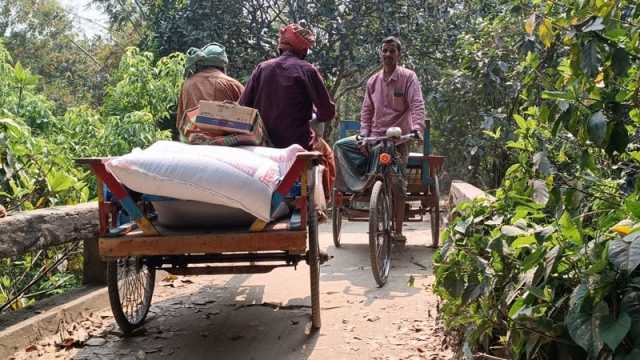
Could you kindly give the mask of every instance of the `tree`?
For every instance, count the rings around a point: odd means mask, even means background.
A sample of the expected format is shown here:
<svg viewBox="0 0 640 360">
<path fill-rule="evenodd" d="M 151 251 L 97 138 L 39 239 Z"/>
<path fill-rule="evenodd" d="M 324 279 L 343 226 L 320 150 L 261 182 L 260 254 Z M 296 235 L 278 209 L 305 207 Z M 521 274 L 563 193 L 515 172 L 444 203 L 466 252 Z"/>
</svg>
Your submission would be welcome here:
<svg viewBox="0 0 640 360">
<path fill-rule="evenodd" d="M 26 0 L 8 1 L 0 0 L 0 18 L 0 33 L 6 47 L 12 54 L 15 60 L 42 78 L 39 87 L 40 91 L 57 105 L 53 112 L 62 115 L 67 107 L 84 103 L 100 104 L 103 94 L 103 89 L 108 79 L 108 74 L 117 64 L 119 56 L 125 49 L 99 36 L 92 39 L 81 38 L 73 29 L 71 18 L 56 0 Z"/>
</svg>

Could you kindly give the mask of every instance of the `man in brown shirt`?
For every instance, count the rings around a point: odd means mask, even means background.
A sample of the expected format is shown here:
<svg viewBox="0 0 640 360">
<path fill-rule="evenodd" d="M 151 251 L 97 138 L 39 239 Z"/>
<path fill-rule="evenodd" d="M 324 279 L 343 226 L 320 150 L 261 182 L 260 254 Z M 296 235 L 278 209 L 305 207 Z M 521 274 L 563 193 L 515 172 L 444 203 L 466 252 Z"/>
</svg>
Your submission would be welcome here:
<svg viewBox="0 0 640 360">
<path fill-rule="evenodd" d="M 190 124 L 186 117 L 187 113 L 198 105 L 200 100 L 217 101 L 223 101 L 227 100 L 237 102 L 244 89 L 241 83 L 225 74 L 228 63 L 228 58 L 224 46 L 217 43 L 211 43 L 201 49 L 191 48 L 187 51 L 186 73 L 188 77 L 183 84 L 178 104 L 176 124 L 182 141 L 188 142 Z M 220 136 L 224 133 L 217 134 L 209 131 L 208 136 Z"/>
<path fill-rule="evenodd" d="M 279 57 L 260 63 L 253 72 L 239 101 L 240 105 L 256 108 L 262 117 L 270 139 L 275 147 L 283 148 L 294 144 L 298 144 L 309 150 L 316 150 L 323 153 L 322 165 L 326 168 L 324 182 L 326 195 L 331 192 L 335 175 L 335 164 L 330 146 L 311 130 L 310 121 L 315 111 L 317 121 L 324 122 L 332 120 L 335 115 L 335 106 L 317 68 L 305 60 L 308 50 L 315 45 L 315 34 L 297 24 L 291 24 L 281 29 L 278 48 L 280 53 Z"/>
</svg>

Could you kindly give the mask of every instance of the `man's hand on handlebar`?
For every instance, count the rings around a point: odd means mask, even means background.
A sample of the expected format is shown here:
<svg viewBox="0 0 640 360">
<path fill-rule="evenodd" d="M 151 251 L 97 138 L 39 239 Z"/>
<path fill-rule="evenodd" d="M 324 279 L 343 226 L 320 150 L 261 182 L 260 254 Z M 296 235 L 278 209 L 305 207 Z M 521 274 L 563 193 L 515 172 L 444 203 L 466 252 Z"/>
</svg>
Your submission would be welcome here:
<svg viewBox="0 0 640 360">
<path fill-rule="evenodd" d="M 362 136 L 360 135 L 356 135 L 357 147 L 358 145 L 359 150 L 363 155 L 368 156 L 369 154 L 369 150 L 367 142 L 364 141 Z"/>
<path fill-rule="evenodd" d="M 422 135 L 419 130 L 412 130 L 411 133 L 417 141 L 422 141 L 423 139 Z"/>
</svg>

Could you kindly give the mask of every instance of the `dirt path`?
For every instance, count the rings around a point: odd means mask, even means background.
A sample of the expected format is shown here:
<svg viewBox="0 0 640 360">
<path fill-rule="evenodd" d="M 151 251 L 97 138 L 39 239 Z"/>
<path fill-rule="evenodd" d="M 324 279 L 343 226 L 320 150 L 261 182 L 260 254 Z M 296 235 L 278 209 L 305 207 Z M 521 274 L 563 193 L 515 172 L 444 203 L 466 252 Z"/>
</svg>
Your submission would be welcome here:
<svg viewBox="0 0 640 360">
<path fill-rule="evenodd" d="M 452 352 L 442 348 L 443 336 L 441 327 L 435 321 L 436 298 L 431 292 L 432 277 L 431 261 L 432 251 L 424 245 L 430 242 L 427 223 L 406 224 L 407 246 L 394 248 L 393 265 L 388 284 L 383 288 L 377 288 L 370 272 L 365 222 L 343 224 L 343 248 L 337 249 L 333 246 L 329 223 L 321 226 L 321 246 L 334 258 L 321 267 L 321 295 L 323 328 L 318 332 L 309 333 L 310 320 L 308 270 L 306 264 L 300 264 L 295 272 L 293 268 L 278 269 L 269 274 L 216 276 L 182 277 L 172 281 L 160 281 L 157 285 L 152 308 L 143 332 L 131 338 L 122 337 L 108 309 L 98 314 L 89 314 L 83 323 L 61 324 L 61 333 L 14 355 L 16 359 L 308 359 L 452 359 Z M 69 346 L 66 350 L 59 346 L 66 340 Z"/>
</svg>

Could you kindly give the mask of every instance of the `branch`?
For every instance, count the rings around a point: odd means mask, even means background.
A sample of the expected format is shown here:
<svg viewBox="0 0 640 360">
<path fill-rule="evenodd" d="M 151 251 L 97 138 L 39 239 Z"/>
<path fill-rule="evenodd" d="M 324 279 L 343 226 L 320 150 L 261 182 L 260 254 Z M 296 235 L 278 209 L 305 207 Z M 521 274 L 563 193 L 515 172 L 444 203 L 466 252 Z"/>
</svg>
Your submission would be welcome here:
<svg viewBox="0 0 640 360">
<path fill-rule="evenodd" d="M 336 101 L 348 92 L 363 86 L 369 78 L 379 70 L 379 69 L 378 65 L 372 70 L 370 69 L 367 73 L 357 84 L 345 87 L 336 92 L 334 99 Z"/>
<path fill-rule="evenodd" d="M 134 0 L 134 2 L 140 12 L 140 13 L 142 16 L 143 20 L 146 20 L 148 17 L 144 10 L 142 6 L 139 2 L 138 0 Z"/>
<path fill-rule="evenodd" d="M 86 55 L 97 65 L 101 68 L 102 66 L 103 65 L 85 49 L 78 44 L 70 37 L 69 36 L 69 41 Z"/>
</svg>

